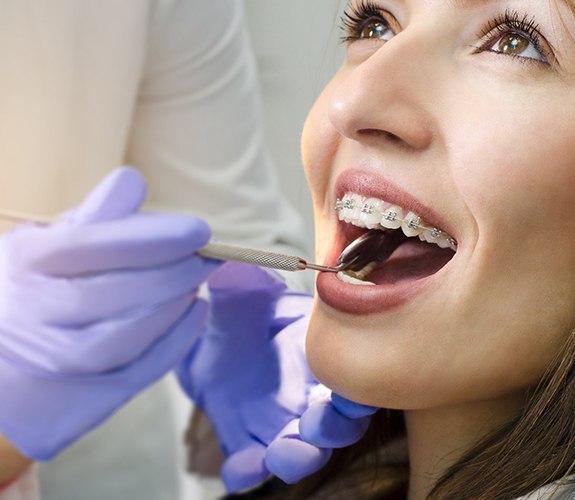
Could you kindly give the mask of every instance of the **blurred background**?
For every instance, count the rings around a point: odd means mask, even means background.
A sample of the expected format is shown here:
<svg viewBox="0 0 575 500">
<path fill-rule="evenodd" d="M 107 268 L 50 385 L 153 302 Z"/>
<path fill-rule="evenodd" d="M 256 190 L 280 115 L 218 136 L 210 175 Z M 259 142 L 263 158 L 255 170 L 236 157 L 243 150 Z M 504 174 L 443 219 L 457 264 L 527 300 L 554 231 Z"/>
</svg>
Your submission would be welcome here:
<svg viewBox="0 0 575 500">
<path fill-rule="evenodd" d="M 300 152 L 300 135 L 306 115 L 318 95 L 339 66 L 342 55 L 340 48 L 338 27 L 341 7 L 344 2 L 336 0 L 244 0 L 246 15 L 259 70 L 264 104 L 266 142 L 278 168 L 280 183 L 292 203 L 303 215 L 309 241 L 313 243 L 313 224 L 310 198 L 301 163 Z"/>
</svg>

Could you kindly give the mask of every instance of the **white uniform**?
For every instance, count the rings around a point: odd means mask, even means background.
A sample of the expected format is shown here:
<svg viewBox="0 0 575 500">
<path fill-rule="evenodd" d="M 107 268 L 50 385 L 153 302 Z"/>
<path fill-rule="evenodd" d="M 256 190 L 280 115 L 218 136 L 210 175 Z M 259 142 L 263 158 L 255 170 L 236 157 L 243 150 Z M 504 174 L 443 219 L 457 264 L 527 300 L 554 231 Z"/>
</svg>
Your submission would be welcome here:
<svg viewBox="0 0 575 500">
<path fill-rule="evenodd" d="M 241 3 L 235 0 L 0 0 L 0 170 L 0 208 L 49 215 L 76 205 L 104 175 L 122 163 L 136 166 L 150 183 L 147 208 L 190 213 L 203 218 L 211 225 L 214 235 L 225 241 L 299 253 L 308 258 L 299 217 L 279 195 L 274 170 L 263 148 L 256 71 L 243 26 Z M 179 436 L 171 425 L 169 400 L 162 382 L 140 396 L 106 424 L 75 445 L 50 464 L 41 467 L 41 487 L 45 500 L 115 499 L 128 500 L 173 500 L 178 497 L 175 449 Z"/>
<path fill-rule="evenodd" d="M 548 500 L 552 498 L 554 500 L 571 500 L 575 499 L 575 484 L 561 484 L 560 482 L 550 484 L 541 488 L 536 491 L 515 500 Z M 575 480 L 575 477 L 570 477 L 571 481 Z"/>
</svg>

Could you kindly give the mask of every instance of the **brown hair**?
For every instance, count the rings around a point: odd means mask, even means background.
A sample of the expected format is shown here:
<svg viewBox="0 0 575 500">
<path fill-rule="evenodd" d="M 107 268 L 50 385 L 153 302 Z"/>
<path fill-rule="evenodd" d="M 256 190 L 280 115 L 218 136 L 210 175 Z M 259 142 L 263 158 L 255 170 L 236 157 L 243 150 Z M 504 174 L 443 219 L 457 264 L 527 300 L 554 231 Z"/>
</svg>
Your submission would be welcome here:
<svg viewBox="0 0 575 500">
<path fill-rule="evenodd" d="M 507 499 L 525 495 L 545 485 L 558 480 L 567 481 L 566 477 L 573 473 L 575 460 L 575 330 L 566 340 L 564 349 L 560 350 L 555 360 L 542 380 L 532 393 L 522 413 L 513 420 L 480 443 L 449 469 L 437 483 L 429 496 L 430 499 L 452 499 L 469 498 L 487 500 Z"/>
</svg>

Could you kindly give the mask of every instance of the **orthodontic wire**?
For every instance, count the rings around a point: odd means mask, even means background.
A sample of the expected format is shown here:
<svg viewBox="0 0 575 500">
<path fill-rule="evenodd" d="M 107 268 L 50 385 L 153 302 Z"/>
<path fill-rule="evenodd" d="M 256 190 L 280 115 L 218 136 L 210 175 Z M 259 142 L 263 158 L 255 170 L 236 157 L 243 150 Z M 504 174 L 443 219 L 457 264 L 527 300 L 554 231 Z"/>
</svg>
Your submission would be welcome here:
<svg viewBox="0 0 575 500">
<path fill-rule="evenodd" d="M 438 240 L 442 234 L 447 235 L 449 243 L 457 248 L 458 244 L 456 240 L 447 233 L 439 228 L 435 227 L 430 227 L 420 223 L 421 217 L 418 216 L 417 219 L 405 219 L 398 216 L 397 212 L 391 211 L 389 206 L 385 211 L 381 213 L 381 219 L 385 219 L 391 222 L 395 222 L 406 223 L 409 228 L 416 229 L 422 228 L 421 229 L 429 231 L 432 235 L 433 239 Z M 357 208 L 353 201 L 354 200 L 344 200 L 337 198 L 335 206 L 335 211 L 340 212 L 344 209 L 353 210 Z M 369 206 L 366 202 L 363 202 L 360 209 L 362 213 L 370 214 L 372 212 L 366 212 L 364 207 Z M 379 225 L 385 229 L 391 229 L 386 227 L 379 223 Z M 386 214 L 393 214 L 393 217 L 386 216 Z M 369 208 L 373 211 L 373 206 Z"/>
</svg>

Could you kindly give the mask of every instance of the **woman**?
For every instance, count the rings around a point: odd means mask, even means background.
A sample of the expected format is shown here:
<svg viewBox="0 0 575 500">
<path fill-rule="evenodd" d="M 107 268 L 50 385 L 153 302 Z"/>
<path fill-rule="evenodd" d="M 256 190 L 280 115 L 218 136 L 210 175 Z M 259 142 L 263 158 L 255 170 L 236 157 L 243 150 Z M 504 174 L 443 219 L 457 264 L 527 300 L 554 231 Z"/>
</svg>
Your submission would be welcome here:
<svg viewBox="0 0 575 500">
<path fill-rule="evenodd" d="M 343 19 L 346 61 L 311 110 L 303 134 L 303 157 L 314 200 L 318 260 L 331 265 L 347 243 L 368 227 L 390 231 L 380 252 L 393 255 L 354 276 L 319 274 L 317 281 L 317 298 L 307 338 L 308 363 L 320 381 L 333 390 L 360 403 L 382 407 L 380 429 L 386 432 L 381 447 L 405 436 L 409 463 L 395 456 L 393 474 L 363 463 L 367 475 L 358 475 L 374 490 L 373 498 L 450 499 L 565 498 L 575 498 L 575 487 L 568 483 L 575 463 L 575 433 L 573 422 L 575 339 L 575 222 L 573 218 L 575 182 L 575 114 L 575 7 L 573 2 L 535 0 L 460 2 L 440 0 L 352 0 Z M 330 471 L 326 485 L 318 490 L 327 498 L 371 497 L 350 478 L 361 464 L 356 461 L 346 477 Z M 300 484 L 294 498 L 307 498 L 315 488 Z"/>
</svg>

